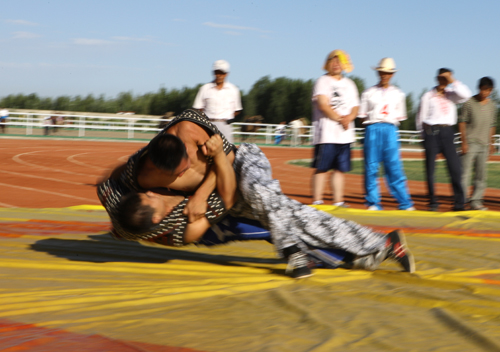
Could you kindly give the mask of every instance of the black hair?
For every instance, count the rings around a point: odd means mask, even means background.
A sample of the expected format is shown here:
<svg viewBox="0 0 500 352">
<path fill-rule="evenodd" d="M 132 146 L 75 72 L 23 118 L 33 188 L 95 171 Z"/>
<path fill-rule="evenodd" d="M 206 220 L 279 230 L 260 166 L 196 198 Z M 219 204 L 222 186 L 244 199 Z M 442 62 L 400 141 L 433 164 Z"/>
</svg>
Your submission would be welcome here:
<svg viewBox="0 0 500 352">
<path fill-rule="evenodd" d="M 165 171 L 174 172 L 183 159 L 187 158 L 187 152 L 184 143 L 176 136 L 166 133 L 164 133 L 157 136 L 149 143 L 148 152 L 149 157 L 155 166 L 160 169 Z"/>
<path fill-rule="evenodd" d="M 493 89 L 494 87 L 494 80 L 490 77 L 489 77 L 485 76 L 487 77 L 483 77 L 479 80 L 478 87 L 480 89 Z"/>
<path fill-rule="evenodd" d="M 141 234 L 150 231 L 152 227 L 156 225 L 152 221 L 154 210 L 150 205 L 143 205 L 139 193 L 133 191 L 123 196 L 118 207 L 116 220 L 122 229 L 133 234 Z"/>
<path fill-rule="evenodd" d="M 440 68 L 438 71 L 437 75 L 443 74 L 444 73 L 449 72 L 453 73 L 454 72 L 450 69 L 448 68 Z"/>
</svg>

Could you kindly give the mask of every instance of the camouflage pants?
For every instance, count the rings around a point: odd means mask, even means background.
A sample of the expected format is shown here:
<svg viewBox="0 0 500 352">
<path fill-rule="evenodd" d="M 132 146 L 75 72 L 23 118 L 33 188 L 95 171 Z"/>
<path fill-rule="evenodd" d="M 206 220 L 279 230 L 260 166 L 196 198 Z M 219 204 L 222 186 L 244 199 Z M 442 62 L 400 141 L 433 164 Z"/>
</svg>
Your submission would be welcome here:
<svg viewBox="0 0 500 352">
<path fill-rule="evenodd" d="M 353 254 L 361 256 L 377 252 L 384 247 L 386 240 L 385 235 L 351 221 L 338 218 L 289 198 L 283 194 L 278 180 L 272 179 L 271 166 L 267 158 L 256 145 L 243 143 L 239 148 L 234 163 L 234 167 L 238 180 L 238 184 L 241 195 L 240 200 L 231 211 L 232 215 L 246 217 L 260 221 L 262 225 L 270 231 L 273 242 L 279 255 L 283 257 L 282 250 L 295 244 L 305 251 L 310 247 L 321 248 L 332 248 L 345 250 Z"/>
</svg>

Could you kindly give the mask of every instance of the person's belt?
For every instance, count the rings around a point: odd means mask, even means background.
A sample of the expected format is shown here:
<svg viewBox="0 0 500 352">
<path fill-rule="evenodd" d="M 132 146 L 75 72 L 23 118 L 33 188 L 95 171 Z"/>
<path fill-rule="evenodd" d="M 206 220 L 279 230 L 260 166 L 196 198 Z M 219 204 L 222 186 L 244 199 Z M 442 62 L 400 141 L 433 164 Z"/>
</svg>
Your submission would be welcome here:
<svg viewBox="0 0 500 352">
<path fill-rule="evenodd" d="M 431 125 L 424 123 L 423 124 L 424 130 L 427 135 L 434 135 L 434 136 L 438 135 L 441 128 L 450 128 L 451 126 L 452 125 L 444 124 L 439 124 Z"/>
<path fill-rule="evenodd" d="M 431 125 L 424 123 L 424 126 L 427 127 L 451 127 L 451 125 L 445 124 L 437 124 Z"/>
</svg>

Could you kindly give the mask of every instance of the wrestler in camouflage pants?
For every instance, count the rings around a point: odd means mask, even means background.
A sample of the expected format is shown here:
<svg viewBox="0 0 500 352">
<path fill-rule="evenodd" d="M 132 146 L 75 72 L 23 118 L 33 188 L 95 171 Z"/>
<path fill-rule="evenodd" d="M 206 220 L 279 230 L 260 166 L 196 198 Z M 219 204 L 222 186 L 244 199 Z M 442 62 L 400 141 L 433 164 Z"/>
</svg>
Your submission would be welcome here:
<svg viewBox="0 0 500 352">
<path fill-rule="evenodd" d="M 238 183 L 242 198 L 231 211 L 232 215 L 252 218 L 261 222 L 264 227 L 270 230 L 273 242 L 279 255 L 283 257 L 283 249 L 295 245 L 307 253 L 309 248 L 335 248 L 344 250 L 358 256 L 363 256 L 381 251 L 385 247 L 387 236 L 350 221 L 334 217 L 328 214 L 289 198 L 283 194 L 278 180 L 272 179 L 271 165 L 265 155 L 256 145 L 244 143 L 238 149 L 234 163 L 234 168 L 238 179 Z"/>
</svg>

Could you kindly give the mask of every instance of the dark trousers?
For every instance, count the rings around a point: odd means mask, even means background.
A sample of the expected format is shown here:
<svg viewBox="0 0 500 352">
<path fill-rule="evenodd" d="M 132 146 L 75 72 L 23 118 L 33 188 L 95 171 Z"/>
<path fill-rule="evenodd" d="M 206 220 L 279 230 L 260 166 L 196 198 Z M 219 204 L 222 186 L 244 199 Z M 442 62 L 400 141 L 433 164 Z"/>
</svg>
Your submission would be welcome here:
<svg viewBox="0 0 500 352">
<path fill-rule="evenodd" d="M 424 144 L 426 159 L 426 172 L 428 189 L 429 201 L 430 206 L 437 206 L 438 203 L 434 187 L 435 161 L 437 154 L 442 153 L 446 160 L 454 194 L 454 209 L 463 209 L 464 205 L 464 192 L 461 183 L 461 174 L 462 172 L 460 160 L 454 144 L 454 129 L 450 126 L 437 125 L 432 126 L 424 125 Z"/>
</svg>

